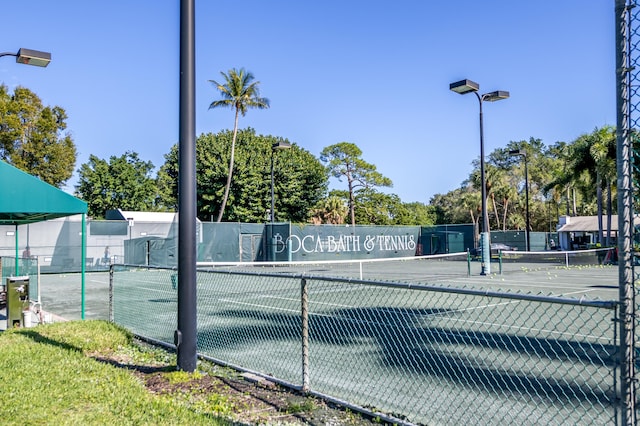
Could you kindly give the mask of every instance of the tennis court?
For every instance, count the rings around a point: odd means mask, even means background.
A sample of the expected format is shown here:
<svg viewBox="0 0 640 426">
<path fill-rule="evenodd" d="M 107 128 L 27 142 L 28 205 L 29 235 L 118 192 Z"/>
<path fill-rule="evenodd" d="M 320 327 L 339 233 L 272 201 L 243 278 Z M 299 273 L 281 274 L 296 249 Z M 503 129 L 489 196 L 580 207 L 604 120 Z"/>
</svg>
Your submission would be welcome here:
<svg viewBox="0 0 640 426">
<path fill-rule="evenodd" d="M 331 278 L 319 276 L 320 268 L 317 264 L 300 275 L 281 268 L 279 272 L 254 266 L 198 272 L 198 352 L 220 361 L 269 376 L 359 405 L 407 416 L 410 422 L 432 424 L 491 424 L 518 423 L 524 424 L 607 423 L 613 420 L 615 395 L 612 371 L 615 365 L 614 314 L 611 304 L 584 301 L 617 299 L 617 267 L 596 265 L 554 269 L 528 268 L 510 274 L 485 276 L 443 272 L 441 265 L 430 270 L 420 262 L 377 262 L 378 277 L 391 273 L 410 284 L 376 283 L 354 278 Z M 175 270 L 128 268 L 115 272 L 114 305 L 115 320 L 138 334 L 171 343 L 176 320 L 177 298 L 171 277 Z M 304 336 L 302 311 L 306 309 L 308 331 Z M 553 303 L 538 294 L 562 296 Z M 303 356 L 305 344 L 309 355 L 305 370 Z M 350 272 L 360 274 L 360 266 Z M 415 285 L 421 278 L 426 285 Z"/>
<path fill-rule="evenodd" d="M 215 360 L 272 377 L 280 381 L 357 405 L 408 419 L 408 423 L 443 424 L 506 424 L 611 423 L 615 413 L 615 312 L 606 301 L 618 299 L 618 266 L 594 262 L 568 265 L 541 259 L 525 262 L 521 252 L 517 262 L 493 263 L 491 276 L 480 276 L 480 264 L 463 255 L 358 262 L 201 265 L 198 274 L 198 352 Z M 85 319 L 108 319 L 111 295 L 115 321 L 138 334 L 172 344 L 177 314 L 176 270 L 118 265 L 114 270 L 113 295 L 109 291 L 109 272 L 96 272 L 85 275 Z M 81 318 L 81 274 L 40 275 L 43 309 L 67 319 Z"/>
<path fill-rule="evenodd" d="M 614 311 L 599 301 L 617 300 L 617 266 L 593 264 L 563 266 L 521 262 L 516 269 L 498 275 L 499 265 L 492 264 L 493 275 L 481 277 L 479 263 L 453 257 L 446 258 L 372 262 L 343 262 L 342 266 L 320 263 L 301 265 L 219 265 L 202 268 L 198 273 L 198 352 L 219 361 L 268 376 L 299 387 L 306 385 L 312 392 L 407 418 L 407 422 L 431 424 L 505 424 L 611 423 L 614 413 L 615 354 Z M 171 344 L 176 326 L 177 299 L 175 270 L 117 266 L 114 275 L 113 308 L 115 321 L 138 334 Z M 68 319 L 80 318 L 81 274 L 41 275 L 43 308 Z M 109 319 L 109 273 L 96 273 L 86 275 L 86 318 Z M 303 337 L 302 296 L 306 291 L 307 335 Z M 564 298 L 561 304 L 536 299 L 540 294 Z M 304 369 L 303 355 L 305 344 L 308 355 Z"/>
</svg>

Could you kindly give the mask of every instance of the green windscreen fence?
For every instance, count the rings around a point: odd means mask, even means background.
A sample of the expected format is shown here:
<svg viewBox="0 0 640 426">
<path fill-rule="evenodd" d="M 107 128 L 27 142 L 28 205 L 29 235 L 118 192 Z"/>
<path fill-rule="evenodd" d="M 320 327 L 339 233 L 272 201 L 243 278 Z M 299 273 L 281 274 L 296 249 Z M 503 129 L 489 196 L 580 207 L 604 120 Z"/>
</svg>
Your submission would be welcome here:
<svg viewBox="0 0 640 426">
<path fill-rule="evenodd" d="M 491 240 L 492 244 L 503 244 L 521 252 L 526 250 L 526 234 L 524 230 L 518 231 L 491 231 Z M 530 232 L 530 251 L 542 251 L 555 249 L 559 240 L 557 233 L 541 232 Z"/>
<path fill-rule="evenodd" d="M 227 262 L 358 260 L 405 257 L 466 252 L 477 248 L 474 224 L 426 226 L 380 226 L 312 225 L 284 223 L 264 224 L 196 222 L 197 259 L 198 263 Z M 0 256 L 16 257 L 16 239 L 18 256 L 29 247 L 30 257 L 37 261 L 42 273 L 79 272 L 84 264 L 86 272 L 106 271 L 111 263 L 172 267 L 177 267 L 178 221 L 132 221 L 122 220 L 102 221 L 86 220 L 86 256 L 81 260 L 83 231 L 81 214 L 42 222 L 13 226 L 0 226 Z M 524 231 L 491 231 L 492 243 L 502 243 L 522 251 L 526 248 Z M 531 232 L 531 251 L 540 251 L 550 246 L 550 240 L 558 241 L 556 234 Z"/>
<path fill-rule="evenodd" d="M 421 237 L 420 241 L 419 254 L 427 255 L 453 253 L 465 251 L 470 251 L 476 248 L 475 235 L 475 224 L 455 224 L 453 225 L 438 225 L 421 227 Z"/>
</svg>

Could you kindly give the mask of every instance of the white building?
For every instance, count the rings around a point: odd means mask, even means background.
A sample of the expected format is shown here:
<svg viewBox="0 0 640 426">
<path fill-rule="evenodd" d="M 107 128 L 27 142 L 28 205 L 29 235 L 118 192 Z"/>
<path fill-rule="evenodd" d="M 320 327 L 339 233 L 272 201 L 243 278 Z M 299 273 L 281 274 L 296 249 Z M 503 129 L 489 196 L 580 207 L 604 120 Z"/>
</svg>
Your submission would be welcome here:
<svg viewBox="0 0 640 426">
<path fill-rule="evenodd" d="M 557 229 L 559 241 L 559 248 L 562 250 L 574 250 L 592 248 L 597 244 L 604 246 L 606 242 L 607 234 L 607 216 L 603 214 L 602 221 L 603 237 L 604 241 L 599 241 L 598 224 L 598 216 L 560 216 Z M 618 229 L 618 215 L 612 215 L 611 220 L 611 224 L 610 245 L 615 245 L 617 241 Z"/>
</svg>

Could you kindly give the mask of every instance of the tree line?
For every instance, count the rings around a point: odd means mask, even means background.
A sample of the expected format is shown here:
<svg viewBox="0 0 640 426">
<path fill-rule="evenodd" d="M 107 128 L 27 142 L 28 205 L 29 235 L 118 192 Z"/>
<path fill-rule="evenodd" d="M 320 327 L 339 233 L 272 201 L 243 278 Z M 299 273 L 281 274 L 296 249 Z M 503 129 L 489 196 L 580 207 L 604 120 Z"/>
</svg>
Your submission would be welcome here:
<svg viewBox="0 0 640 426">
<path fill-rule="evenodd" d="M 229 107 L 235 110 L 233 129 L 199 135 L 196 142 L 197 213 L 200 220 L 208 221 L 265 222 L 271 215 L 271 172 L 273 168 L 274 220 L 304 223 L 407 225 L 429 225 L 479 222 L 481 214 L 479 158 L 473 162 L 473 170 L 458 188 L 443 194 L 435 194 L 427 203 L 404 203 L 397 195 L 380 190 L 393 187 L 392 180 L 378 172 L 376 166 L 364 160 L 362 151 L 355 143 L 341 142 L 327 146 L 317 158 L 305 149 L 281 136 L 260 135 L 252 128 L 239 129 L 239 119 L 250 109 L 267 109 L 271 102 L 260 95 L 259 83 L 249 71 L 231 68 L 220 82 L 210 80 L 221 97 L 211 103 L 210 108 Z M 529 183 L 530 231 L 554 231 L 558 215 L 598 215 L 601 224 L 615 213 L 616 148 L 614 127 L 604 125 L 569 142 L 557 142 L 547 147 L 540 139 L 513 141 L 489 154 L 486 163 L 486 189 L 490 228 L 496 230 L 525 229 L 525 182 Z M 44 106 L 36 94 L 19 86 L 11 94 L 6 86 L 0 84 L 0 158 L 57 187 L 63 186 L 72 176 L 77 156 L 74 142 L 66 129 L 66 113 L 63 108 Z M 87 202 L 90 217 L 103 218 L 107 209 L 154 211 L 177 211 L 178 171 L 178 145 L 174 144 L 164 157 L 165 161 L 154 175 L 155 166 L 132 151 L 105 159 L 90 155 L 89 160 L 79 167 L 75 195 Z M 344 185 L 343 189 L 329 191 L 329 177 L 337 178 Z M 290 149 L 276 150 L 275 146 L 290 146 Z"/>
<path fill-rule="evenodd" d="M 532 137 L 528 140 L 512 141 L 505 147 L 496 149 L 490 153 L 486 162 L 486 191 L 490 228 L 496 230 L 526 229 L 526 191 L 525 184 L 528 180 L 530 223 L 530 231 L 555 231 L 558 217 L 562 215 L 573 216 L 598 215 L 599 222 L 600 241 L 605 241 L 608 236 L 602 235 L 604 229 L 611 229 L 611 225 L 603 226 L 604 217 L 610 225 L 612 215 L 616 213 L 615 192 L 616 174 L 616 145 L 615 128 L 607 125 L 580 136 L 570 143 L 560 142 L 547 146 L 540 140 Z M 475 160 L 473 171 L 460 187 L 445 194 L 436 194 L 428 204 L 436 209 L 437 223 L 478 223 L 481 213 L 479 160 Z"/>
<path fill-rule="evenodd" d="M 260 135 L 252 128 L 237 130 L 234 158 L 234 171 L 222 220 L 234 222 L 264 222 L 269 220 L 271 200 L 271 164 L 273 160 L 275 220 L 302 223 L 322 223 L 337 224 L 350 223 L 349 199 L 353 198 L 353 217 L 356 223 L 396 225 L 433 223 L 435 217 L 426 205 L 419 203 L 403 203 L 397 195 L 383 193 L 377 190 L 376 181 L 359 169 L 363 166 L 361 157 L 343 161 L 358 161 L 357 176 L 351 177 L 364 183 L 354 184 L 351 190 L 336 190 L 328 191 L 330 167 L 305 149 L 280 137 Z M 80 166 L 76 195 L 87 202 L 90 216 L 100 218 L 109 209 L 153 211 L 176 211 L 178 206 L 178 169 L 179 147 L 176 143 L 165 156 L 165 162 L 154 177 L 152 164 L 139 158 L 138 153 L 130 152 L 104 160 L 91 155 L 88 162 Z M 209 133 L 198 136 L 196 140 L 196 198 L 198 219 L 205 221 L 217 221 L 221 210 L 226 189 L 234 131 L 226 130 L 215 134 Z M 361 152 L 355 144 L 343 142 L 324 149 L 334 154 L 327 154 L 326 163 L 337 152 L 348 150 L 351 154 Z M 291 145 L 290 149 L 276 151 L 271 148 L 280 141 Z"/>
</svg>

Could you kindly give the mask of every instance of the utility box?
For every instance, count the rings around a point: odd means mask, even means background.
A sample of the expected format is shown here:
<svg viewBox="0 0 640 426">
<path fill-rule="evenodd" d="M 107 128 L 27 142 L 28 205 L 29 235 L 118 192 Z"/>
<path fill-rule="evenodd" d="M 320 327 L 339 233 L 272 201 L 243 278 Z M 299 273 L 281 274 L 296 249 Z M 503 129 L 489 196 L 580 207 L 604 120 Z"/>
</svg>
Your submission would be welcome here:
<svg viewBox="0 0 640 426">
<path fill-rule="evenodd" d="M 18 277 L 9 277 L 6 281 L 6 299 L 7 321 L 7 328 L 13 328 L 24 327 L 23 311 L 28 310 L 29 308 L 29 276 L 22 276 Z"/>
</svg>

